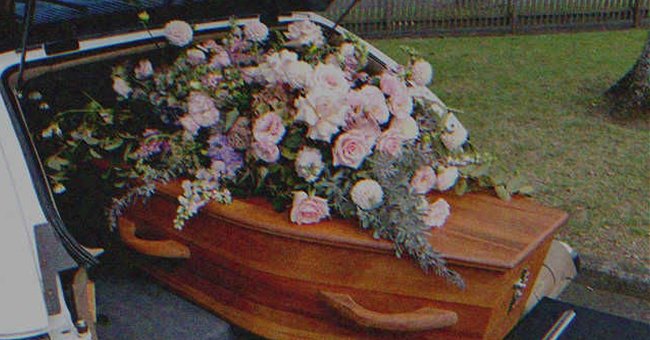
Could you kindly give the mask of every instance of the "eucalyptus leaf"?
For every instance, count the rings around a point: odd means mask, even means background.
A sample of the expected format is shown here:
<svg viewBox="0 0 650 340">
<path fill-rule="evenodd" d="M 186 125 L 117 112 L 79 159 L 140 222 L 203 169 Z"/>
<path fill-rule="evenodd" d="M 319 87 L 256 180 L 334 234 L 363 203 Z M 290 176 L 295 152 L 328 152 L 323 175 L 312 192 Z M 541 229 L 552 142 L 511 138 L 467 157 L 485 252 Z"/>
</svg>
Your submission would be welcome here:
<svg viewBox="0 0 650 340">
<path fill-rule="evenodd" d="M 533 186 L 529 185 L 525 185 L 520 188 L 519 188 L 518 192 L 524 195 L 529 195 L 533 194 L 535 190 Z"/>
<path fill-rule="evenodd" d="M 98 159 L 102 159 L 104 157 L 92 148 L 89 148 L 89 154 L 94 158 Z"/>
<path fill-rule="evenodd" d="M 233 125 L 239 116 L 240 114 L 239 112 L 236 108 L 226 113 L 225 121 L 224 126 L 226 130 L 229 130 Z"/>
<path fill-rule="evenodd" d="M 103 149 L 107 151 L 112 151 L 122 146 L 124 142 L 124 140 L 120 139 L 116 139 L 112 140 L 107 140 L 103 146 Z"/>
<path fill-rule="evenodd" d="M 494 188 L 496 193 L 499 198 L 503 200 L 508 201 L 511 199 L 511 195 L 505 187 L 501 185 L 499 185 Z"/>
<path fill-rule="evenodd" d="M 49 157 L 46 161 L 46 165 L 50 168 L 56 171 L 61 171 L 63 167 L 69 165 L 69 161 L 66 159 L 56 155 Z"/>
</svg>

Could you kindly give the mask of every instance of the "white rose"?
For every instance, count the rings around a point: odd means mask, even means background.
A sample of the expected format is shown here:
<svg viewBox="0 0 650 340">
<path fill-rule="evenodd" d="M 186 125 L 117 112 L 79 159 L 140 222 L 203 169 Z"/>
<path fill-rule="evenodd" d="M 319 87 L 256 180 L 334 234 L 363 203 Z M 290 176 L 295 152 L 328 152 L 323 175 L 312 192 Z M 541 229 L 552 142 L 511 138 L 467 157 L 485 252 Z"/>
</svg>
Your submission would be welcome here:
<svg viewBox="0 0 650 340">
<path fill-rule="evenodd" d="M 287 83 L 293 88 L 300 89 L 304 88 L 307 84 L 313 73 L 313 69 L 311 65 L 306 62 L 302 61 L 295 61 L 288 64 L 285 71 Z"/>
<path fill-rule="evenodd" d="M 322 91 L 318 88 L 309 92 L 306 98 L 300 96 L 295 102 L 297 113 L 295 119 L 298 121 L 305 121 L 309 126 L 308 136 L 312 139 L 324 141 L 329 143 L 333 134 L 337 133 L 340 127 L 345 125 L 345 120 L 349 107 L 346 102 L 333 93 L 326 91 Z"/>
<path fill-rule="evenodd" d="M 308 182 L 314 182 L 319 176 L 323 169 L 324 165 L 322 158 L 321 152 L 317 149 L 308 147 L 303 147 L 298 153 L 295 163 L 296 169 L 297 174 Z"/>
<path fill-rule="evenodd" d="M 365 180 L 358 181 L 352 188 L 350 192 L 351 197 L 353 202 L 360 208 L 365 210 L 369 210 L 374 209 L 380 206 L 383 202 L 383 191 L 379 183 L 371 179 L 363 179 Z"/>
<path fill-rule="evenodd" d="M 431 81 L 433 76 L 433 70 L 430 64 L 426 60 L 420 59 L 411 65 L 412 74 L 411 78 L 416 85 L 420 86 L 424 86 L 428 85 Z"/>
<path fill-rule="evenodd" d="M 447 219 L 450 214 L 450 206 L 443 198 L 438 198 L 435 202 L 428 205 L 421 218 L 424 223 L 427 227 L 439 227 L 443 226 Z"/>
<path fill-rule="evenodd" d="M 192 28 L 188 23 L 184 21 L 175 20 L 167 23 L 164 27 L 164 35 L 172 45 L 178 46 L 180 47 L 188 45 L 193 39 L 193 32 Z"/>
<path fill-rule="evenodd" d="M 389 102 L 389 106 L 391 111 L 393 115 L 400 119 L 403 119 L 410 116 L 413 110 L 413 102 L 412 98 L 409 94 L 405 92 L 404 94 L 394 95 L 390 97 Z"/>
<path fill-rule="evenodd" d="M 436 186 L 439 191 L 444 191 L 449 189 L 454 186 L 459 176 L 459 169 L 453 166 L 449 167 L 442 167 L 438 168 L 437 182 Z"/>
<path fill-rule="evenodd" d="M 309 82 L 309 88 L 313 89 L 317 88 L 319 90 L 332 92 L 338 95 L 343 96 L 347 94 L 350 89 L 350 85 L 345 78 L 344 72 L 336 65 L 319 63 L 315 67 L 311 78 Z"/>
</svg>

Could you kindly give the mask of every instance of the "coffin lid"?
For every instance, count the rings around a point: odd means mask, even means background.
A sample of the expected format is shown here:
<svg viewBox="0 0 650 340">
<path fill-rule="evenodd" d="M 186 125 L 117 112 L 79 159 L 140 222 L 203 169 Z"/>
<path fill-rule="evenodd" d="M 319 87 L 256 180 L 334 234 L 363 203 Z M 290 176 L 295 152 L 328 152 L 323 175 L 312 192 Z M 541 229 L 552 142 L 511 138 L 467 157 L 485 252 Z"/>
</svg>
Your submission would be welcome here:
<svg viewBox="0 0 650 340">
<path fill-rule="evenodd" d="M 561 210 L 545 207 L 530 199 L 517 196 L 510 201 L 504 201 L 485 193 L 471 193 L 463 196 L 451 195 L 437 195 L 445 198 L 451 206 L 451 216 L 443 227 L 431 231 L 429 240 L 434 249 L 441 252 L 449 263 L 498 271 L 505 271 L 514 268 L 543 243 L 553 236 L 554 232 L 567 221 L 568 215 Z M 270 203 L 260 198 L 244 200 L 235 200 L 230 206 L 211 202 L 201 212 L 217 216 L 231 223 L 265 233 L 312 242 L 382 253 L 394 253 L 393 245 L 390 241 L 373 239 L 370 231 L 362 230 L 354 220 L 343 220 L 338 218 L 311 225 L 298 225 L 290 222 L 288 212 L 275 212 Z M 160 187 L 160 193 L 174 200 L 182 193 L 182 188 L 176 182 Z M 437 197 L 431 196 L 431 201 Z"/>
</svg>

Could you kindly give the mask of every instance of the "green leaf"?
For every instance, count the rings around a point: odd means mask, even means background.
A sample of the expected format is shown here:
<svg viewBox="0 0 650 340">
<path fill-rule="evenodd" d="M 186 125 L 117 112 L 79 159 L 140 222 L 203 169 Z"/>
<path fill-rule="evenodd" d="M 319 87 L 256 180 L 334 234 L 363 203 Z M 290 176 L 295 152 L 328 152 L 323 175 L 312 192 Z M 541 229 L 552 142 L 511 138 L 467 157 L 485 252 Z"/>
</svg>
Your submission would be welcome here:
<svg viewBox="0 0 650 340">
<path fill-rule="evenodd" d="M 467 181 L 463 178 L 462 177 L 456 185 L 455 185 L 454 189 L 457 195 L 463 195 L 468 192 L 469 187 L 468 186 Z"/>
<path fill-rule="evenodd" d="M 102 155 L 101 155 L 96 151 L 94 149 L 90 148 L 89 150 L 89 154 L 94 158 L 99 159 L 103 158 Z"/>
<path fill-rule="evenodd" d="M 107 140 L 103 146 L 103 149 L 107 151 L 112 151 L 122 146 L 124 141 L 121 139 L 115 139 L 113 140 Z"/>
<path fill-rule="evenodd" d="M 511 195 L 510 194 L 503 185 L 499 185 L 495 187 L 495 191 L 498 197 L 503 200 L 508 201 L 511 199 Z"/>
<path fill-rule="evenodd" d="M 289 160 L 295 160 L 297 156 L 297 153 L 290 150 L 289 148 L 283 147 L 281 153 L 283 157 Z"/>
<path fill-rule="evenodd" d="M 46 165 L 50 168 L 56 171 L 61 171 L 63 167 L 69 165 L 69 161 L 66 159 L 56 155 L 49 157 L 46 161 Z"/>
<path fill-rule="evenodd" d="M 511 178 L 507 181 L 506 187 L 508 191 L 512 193 L 519 192 L 521 188 L 522 187 L 526 185 L 525 180 L 523 176 L 518 175 Z"/>
<path fill-rule="evenodd" d="M 235 122 L 239 116 L 239 112 L 236 108 L 226 113 L 225 122 L 225 128 L 226 130 L 230 129 Z"/>
</svg>

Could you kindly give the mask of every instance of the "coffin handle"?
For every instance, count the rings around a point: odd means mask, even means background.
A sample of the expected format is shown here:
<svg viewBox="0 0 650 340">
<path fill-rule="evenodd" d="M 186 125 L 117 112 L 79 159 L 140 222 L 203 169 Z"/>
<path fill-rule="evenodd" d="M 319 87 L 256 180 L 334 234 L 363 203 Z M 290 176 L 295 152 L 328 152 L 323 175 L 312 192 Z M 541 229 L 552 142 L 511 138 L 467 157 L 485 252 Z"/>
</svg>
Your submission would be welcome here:
<svg viewBox="0 0 650 340">
<path fill-rule="evenodd" d="M 136 224 L 132 221 L 124 217 L 120 217 L 118 220 L 118 228 L 120 237 L 127 246 L 140 253 L 151 256 L 178 259 L 187 259 L 191 257 L 190 249 L 186 246 L 174 240 L 147 240 L 139 238 L 136 234 Z"/>
<path fill-rule="evenodd" d="M 338 312 L 342 316 L 353 321 L 359 326 L 389 331 L 423 331 L 442 328 L 451 326 L 457 323 L 458 319 L 457 312 L 426 307 L 411 312 L 401 313 L 382 313 L 369 310 L 360 305 L 356 302 L 348 295 L 321 291 L 320 294 L 327 304 Z"/>
</svg>

